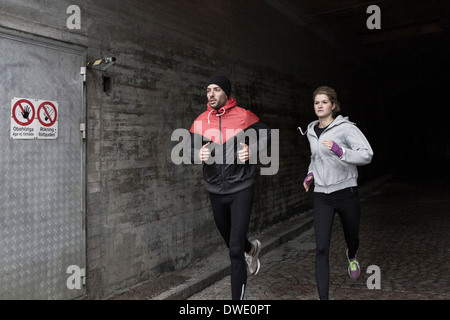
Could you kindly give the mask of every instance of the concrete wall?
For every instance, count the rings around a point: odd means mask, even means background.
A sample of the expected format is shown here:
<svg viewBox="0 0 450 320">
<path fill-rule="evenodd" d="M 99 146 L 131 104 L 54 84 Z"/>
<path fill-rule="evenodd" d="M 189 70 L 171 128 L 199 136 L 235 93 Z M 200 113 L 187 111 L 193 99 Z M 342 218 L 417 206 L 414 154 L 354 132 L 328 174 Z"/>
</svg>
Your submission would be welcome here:
<svg viewBox="0 0 450 320">
<path fill-rule="evenodd" d="M 356 82 L 353 76 L 358 64 L 349 67 L 347 63 L 352 57 L 335 42 L 291 20 L 272 7 L 269 1 L 185 1 L 51 0 L 47 1 L 1 0 L 0 26 L 86 47 L 88 61 L 109 55 L 117 58 L 117 64 L 104 72 L 89 70 L 87 77 L 87 233 L 87 295 L 93 299 L 104 298 L 119 290 L 175 269 L 180 269 L 218 247 L 222 241 L 213 221 L 208 197 L 201 175 L 201 165 L 173 165 L 170 152 L 176 143 L 171 141 L 171 133 L 178 128 L 189 128 L 196 116 L 206 109 L 205 82 L 212 75 L 219 72 L 229 75 L 233 85 L 232 95 L 242 107 L 250 109 L 272 128 L 280 130 L 280 168 L 275 176 L 256 175 L 256 196 L 250 230 L 255 232 L 310 208 L 310 198 L 302 190 L 301 184 L 309 163 L 309 145 L 296 129 L 315 119 L 311 97 L 313 91 L 318 85 L 329 84 L 345 95 L 352 91 L 348 85 Z M 81 9 L 81 30 L 69 30 L 66 25 L 68 5 L 78 5 Z M 111 78 L 111 93 L 103 92 L 103 77 Z"/>
</svg>

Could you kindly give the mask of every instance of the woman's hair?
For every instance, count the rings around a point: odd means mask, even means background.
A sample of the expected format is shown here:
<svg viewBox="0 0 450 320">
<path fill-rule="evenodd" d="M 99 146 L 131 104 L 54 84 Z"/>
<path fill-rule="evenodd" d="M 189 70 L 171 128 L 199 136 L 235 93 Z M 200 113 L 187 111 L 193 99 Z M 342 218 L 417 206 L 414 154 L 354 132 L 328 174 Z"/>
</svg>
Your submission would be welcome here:
<svg viewBox="0 0 450 320">
<path fill-rule="evenodd" d="M 314 91 L 313 96 L 313 100 L 314 102 L 316 96 L 320 94 L 328 95 L 327 96 L 331 103 L 335 105 L 335 109 L 332 111 L 332 115 L 334 119 L 340 112 L 340 104 L 337 98 L 337 94 L 335 90 L 332 88 L 325 86 L 321 86 Z"/>
</svg>

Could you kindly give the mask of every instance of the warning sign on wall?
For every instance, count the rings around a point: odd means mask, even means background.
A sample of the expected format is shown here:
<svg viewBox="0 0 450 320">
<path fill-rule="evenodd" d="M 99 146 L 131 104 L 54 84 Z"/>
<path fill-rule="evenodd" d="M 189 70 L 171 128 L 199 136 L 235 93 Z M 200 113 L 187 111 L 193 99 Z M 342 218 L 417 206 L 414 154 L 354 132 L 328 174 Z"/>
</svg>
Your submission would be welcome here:
<svg viewBox="0 0 450 320">
<path fill-rule="evenodd" d="M 53 101 L 36 99 L 20 98 L 11 98 L 11 131 L 10 135 L 11 139 L 56 139 L 58 136 L 58 101 Z"/>
</svg>

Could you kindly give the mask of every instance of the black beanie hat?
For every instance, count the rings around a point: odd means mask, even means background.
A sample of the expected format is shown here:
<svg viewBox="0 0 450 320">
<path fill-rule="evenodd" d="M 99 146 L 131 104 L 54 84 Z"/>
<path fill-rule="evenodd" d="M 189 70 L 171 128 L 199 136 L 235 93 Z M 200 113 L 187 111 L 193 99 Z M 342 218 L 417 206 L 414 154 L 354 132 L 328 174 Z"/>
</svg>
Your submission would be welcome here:
<svg viewBox="0 0 450 320">
<path fill-rule="evenodd" d="M 231 90 L 231 84 L 230 80 L 226 76 L 222 74 L 218 74 L 213 76 L 208 80 L 207 85 L 208 86 L 212 84 L 218 85 L 225 93 L 229 99 L 230 96 Z"/>
</svg>

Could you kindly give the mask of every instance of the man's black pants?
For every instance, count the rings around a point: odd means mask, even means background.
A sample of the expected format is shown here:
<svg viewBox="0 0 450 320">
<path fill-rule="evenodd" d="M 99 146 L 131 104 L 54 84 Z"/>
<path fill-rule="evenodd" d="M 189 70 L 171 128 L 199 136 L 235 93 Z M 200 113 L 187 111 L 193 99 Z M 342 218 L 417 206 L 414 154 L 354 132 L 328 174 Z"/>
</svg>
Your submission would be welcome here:
<svg viewBox="0 0 450 320">
<path fill-rule="evenodd" d="M 243 300 L 247 278 L 247 270 L 244 252 L 250 252 L 251 248 L 251 244 L 247 238 L 247 233 L 249 225 L 251 211 L 255 189 L 254 184 L 252 186 L 235 193 L 222 195 L 210 193 L 210 198 L 214 217 L 216 225 L 226 244 L 229 250 L 231 265 L 231 288 L 233 300 Z"/>
</svg>

